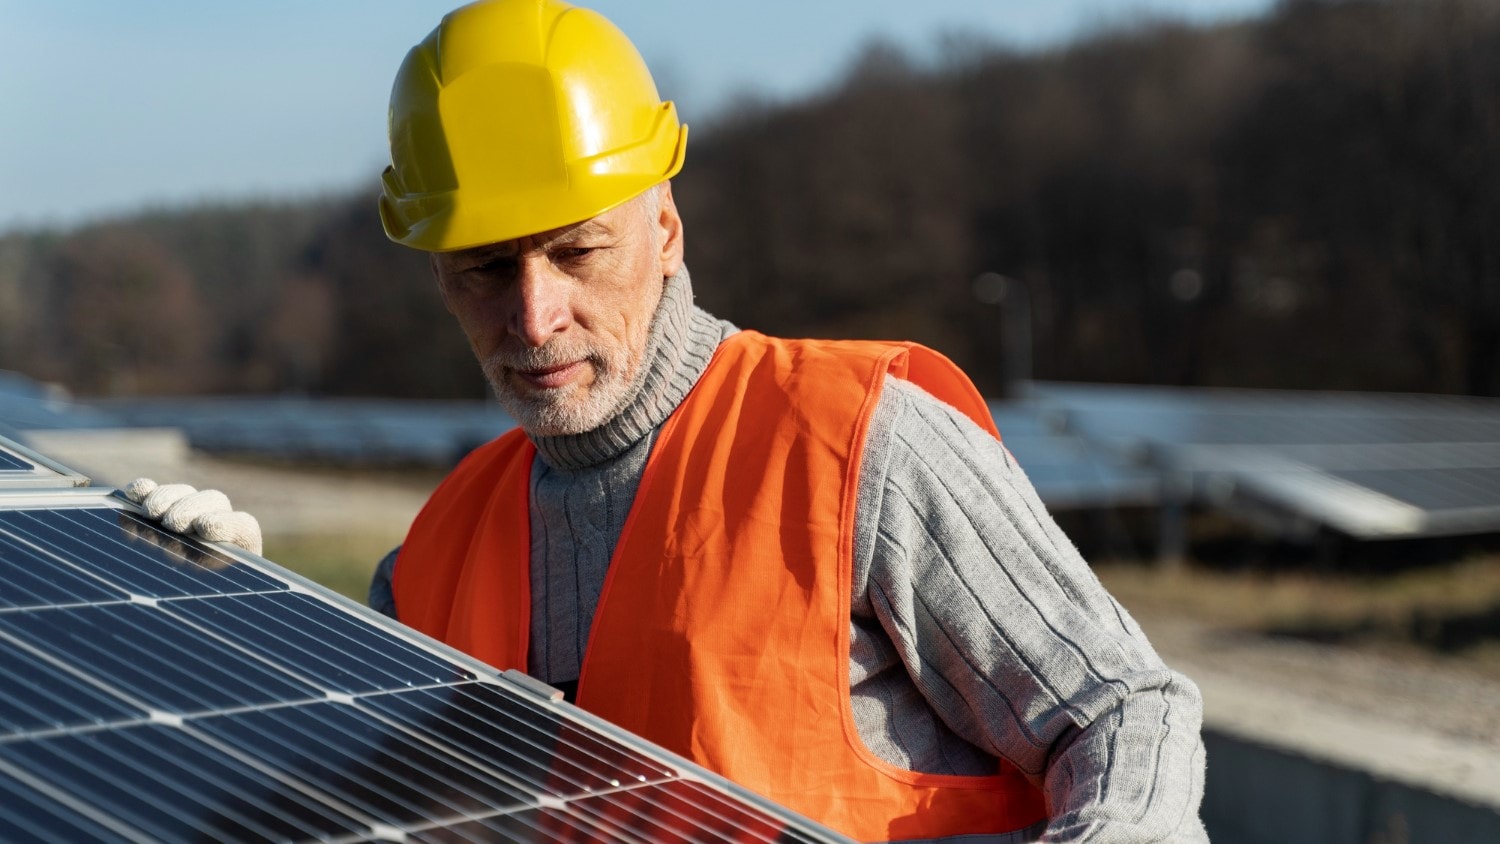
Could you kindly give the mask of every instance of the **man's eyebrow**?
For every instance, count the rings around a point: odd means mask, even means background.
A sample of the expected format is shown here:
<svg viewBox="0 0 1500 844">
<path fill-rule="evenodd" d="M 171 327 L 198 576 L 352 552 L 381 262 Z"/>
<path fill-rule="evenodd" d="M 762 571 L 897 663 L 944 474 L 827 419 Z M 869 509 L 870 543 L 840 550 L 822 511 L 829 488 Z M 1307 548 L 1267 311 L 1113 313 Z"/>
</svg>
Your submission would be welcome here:
<svg viewBox="0 0 1500 844">
<path fill-rule="evenodd" d="M 558 233 L 540 245 L 544 249 L 560 244 L 571 243 L 584 238 L 598 236 L 606 236 L 612 233 L 612 229 L 597 220 L 588 220 Z"/>
<path fill-rule="evenodd" d="M 464 266 L 479 265 L 491 260 L 515 258 L 523 251 L 520 240 L 510 240 L 467 249 L 445 254 L 445 261 Z M 539 249 L 544 251 L 555 246 L 569 244 L 588 237 L 612 235 L 614 230 L 607 225 L 596 220 L 587 220 L 557 232 L 545 240 L 528 247 L 528 249 Z"/>
<path fill-rule="evenodd" d="M 513 241 L 493 244 L 442 254 L 441 259 L 444 263 L 450 266 L 477 266 L 496 259 L 513 258 L 518 254 L 517 244 Z"/>
</svg>

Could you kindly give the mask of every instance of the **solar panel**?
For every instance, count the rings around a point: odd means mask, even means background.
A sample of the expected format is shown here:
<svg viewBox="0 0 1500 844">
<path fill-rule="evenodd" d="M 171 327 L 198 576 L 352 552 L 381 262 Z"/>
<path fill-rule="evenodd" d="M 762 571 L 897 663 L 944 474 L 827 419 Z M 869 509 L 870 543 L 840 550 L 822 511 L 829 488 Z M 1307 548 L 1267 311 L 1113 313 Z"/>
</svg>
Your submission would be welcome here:
<svg viewBox="0 0 1500 844">
<path fill-rule="evenodd" d="M 1223 507 L 1265 513 L 1265 508 L 1366 539 L 1500 531 L 1500 401 L 1474 397 L 1038 384 L 1033 386 L 1037 401 L 1066 417 L 1065 430 L 1103 446 L 1150 456 L 1152 464 L 1201 500 Z"/>
<path fill-rule="evenodd" d="M 1044 504 L 1051 510 L 1118 507 L 1155 504 L 1160 498 L 1160 478 L 1154 470 L 1132 464 L 1107 448 L 1061 430 L 1064 420 L 1056 411 L 1032 402 L 1008 400 L 989 402 L 988 406 L 1006 446 L 1022 468 Z"/>
<path fill-rule="evenodd" d="M 67 469 L 8 438 L 0 435 L 0 490 L 22 488 L 50 488 L 87 485 L 89 478 Z"/>
<path fill-rule="evenodd" d="M 512 671 L 502 674 L 255 557 L 165 532 L 104 490 L 0 493 L 0 841 L 309 841 L 842 841 L 847 840 L 566 704 L 551 689 Z"/>
<path fill-rule="evenodd" d="M 211 453 L 262 454 L 284 459 L 289 457 L 360 464 L 423 463 L 446 467 L 475 446 L 488 441 L 516 425 L 494 400 L 432 401 L 357 399 L 177 397 L 100 400 L 92 405 L 127 427 L 168 427 L 180 430 L 195 449 Z"/>
<path fill-rule="evenodd" d="M 1069 430 L 1105 442 L 1147 441 L 1183 446 L 1225 445 L 1340 446 L 1359 444 L 1437 443 L 1463 444 L 1500 443 L 1500 401 L 1475 397 L 1293 391 L 1209 389 L 1040 383 L 1032 385 L 1035 396 L 1066 416 Z"/>
</svg>

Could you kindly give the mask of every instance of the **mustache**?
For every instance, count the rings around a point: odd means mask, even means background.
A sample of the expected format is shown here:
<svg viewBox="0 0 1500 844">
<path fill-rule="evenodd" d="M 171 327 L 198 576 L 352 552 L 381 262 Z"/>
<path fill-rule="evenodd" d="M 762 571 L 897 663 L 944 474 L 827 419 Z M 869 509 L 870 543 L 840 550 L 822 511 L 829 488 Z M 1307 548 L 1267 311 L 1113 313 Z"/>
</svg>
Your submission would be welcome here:
<svg viewBox="0 0 1500 844">
<path fill-rule="evenodd" d="M 552 368 L 582 360 L 601 366 L 605 356 L 587 345 L 569 346 L 559 343 L 550 343 L 538 348 L 497 348 L 484 363 L 487 370 L 533 371 Z"/>
</svg>

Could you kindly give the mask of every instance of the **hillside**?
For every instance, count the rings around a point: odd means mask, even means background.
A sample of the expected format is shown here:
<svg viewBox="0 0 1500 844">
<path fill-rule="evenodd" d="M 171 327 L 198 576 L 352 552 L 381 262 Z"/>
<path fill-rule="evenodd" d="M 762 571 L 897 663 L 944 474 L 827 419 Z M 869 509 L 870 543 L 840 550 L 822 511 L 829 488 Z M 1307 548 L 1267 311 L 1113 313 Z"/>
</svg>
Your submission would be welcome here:
<svg viewBox="0 0 1500 844">
<path fill-rule="evenodd" d="M 946 351 L 992 393 L 1004 388 L 1004 312 L 1033 326 L 1035 376 L 1049 379 L 1500 394 L 1500 128 L 1500 7 L 1489 0 L 1287 0 L 1261 21 L 1204 29 L 1164 23 L 1099 33 L 1054 52 L 1020 53 L 954 38 L 930 61 L 871 44 L 836 87 L 804 102 L 744 104 L 710 125 L 695 124 L 688 164 L 675 189 L 688 225 L 688 258 L 701 304 L 741 325 L 781 334 L 912 338 Z M 385 242 L 370 191 L 312 202 L 161 210 L 66 230 L 0 235 L 0 365 L 89 394 L 286 392 L 431 397 L 482 396 L 483 384 L 428 282 L 425 257 Z"/>
</svg>

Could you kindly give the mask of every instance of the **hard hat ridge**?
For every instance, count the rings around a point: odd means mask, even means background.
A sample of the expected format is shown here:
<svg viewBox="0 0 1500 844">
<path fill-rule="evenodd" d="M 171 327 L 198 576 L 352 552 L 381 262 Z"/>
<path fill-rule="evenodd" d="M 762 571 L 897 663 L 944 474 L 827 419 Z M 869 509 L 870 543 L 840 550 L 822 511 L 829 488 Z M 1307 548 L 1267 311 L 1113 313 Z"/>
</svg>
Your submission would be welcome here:
<svg viewBox="0 0 1500 844">
<path fill-rule="evenodd" d="M 687 133 L 672 103 L 661 101 L 646 65 L 625 35 L 599 14 L 555 0 L 481 0 L 450 13 L 430 35 L 410 51 L 396 76 L 388 115 L 392 162 L 382 176 L 381 217 L 389 238 L 428 251 L 448 251 L 520 237 L 588 219 L 677 174 L 683 163 Z"/>
</svg>

